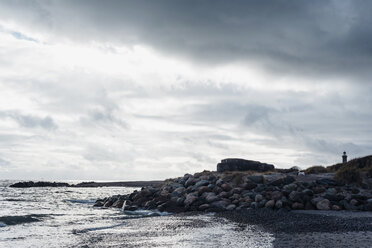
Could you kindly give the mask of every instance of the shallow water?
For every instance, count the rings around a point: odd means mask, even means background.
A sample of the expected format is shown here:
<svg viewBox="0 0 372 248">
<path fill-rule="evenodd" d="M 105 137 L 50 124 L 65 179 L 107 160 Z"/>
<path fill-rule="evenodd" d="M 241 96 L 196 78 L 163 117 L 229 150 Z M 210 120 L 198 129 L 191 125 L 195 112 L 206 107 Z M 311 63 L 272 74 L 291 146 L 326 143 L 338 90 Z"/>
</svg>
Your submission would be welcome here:
<svg viewBox="0 0 372 248">
<path fill-rule="evenodd" d="M 240 227 L 236 224 L 222 219 L 217 218 L 210 214 L 198 215 L 175 215 L 149 216 L 155 214 L 148 211 L 124 212 L 120 209 L 111 209 L 94 208 L 93 205 L 96 199 L 117 194 L 126 194 L 132 192 L 135 188 L 113 187 L 91 188 L 67 188 L 63 187 L 55 188 L 50 187 L 42 188 L 10 188 L 6 186 L 12 182 L 6 181 L 0 181 L 0 247 L 225 247 L 229 246 L 242 247 L 271 247 L 273 237 L 268 233 L 261 231 L 253 226 L 249 227 Z"/>
</svg>

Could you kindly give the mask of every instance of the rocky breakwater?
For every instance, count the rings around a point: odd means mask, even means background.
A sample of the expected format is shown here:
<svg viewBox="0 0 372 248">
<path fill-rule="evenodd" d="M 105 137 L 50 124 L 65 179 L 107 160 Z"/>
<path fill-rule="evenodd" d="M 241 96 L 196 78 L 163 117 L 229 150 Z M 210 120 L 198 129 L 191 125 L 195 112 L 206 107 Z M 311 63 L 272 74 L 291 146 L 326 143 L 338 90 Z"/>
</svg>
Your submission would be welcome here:
<svg viewBox="0 0 372 248">
<path fill-rule="evenodd" d="M 162 184 L 156 187 L 146 187 L 127 195 L 118 195 L 96 200 L 95 207 L 113 207 L 122 208 L 124 201 L 126 202 L 125 210 L 148 209 L 156 209 L 160 211 L 176 212 L 195 211 L 210 211 L 214 212 L 264 208 L 282 210 L 302 209 L 313 210 L 347 210 L 372 211 L 372 189 L 361 188 L 354 185 L 341 184 L 330 178 L 319 176 L 312 180 L 306 176 L 299 176 L 295 174 L 275 173 L 269 173 L 225 172 L 211 172 L 205 171 L 193 175 L 187 174 L 182 177 L 167 180 Z"/>
</svg>

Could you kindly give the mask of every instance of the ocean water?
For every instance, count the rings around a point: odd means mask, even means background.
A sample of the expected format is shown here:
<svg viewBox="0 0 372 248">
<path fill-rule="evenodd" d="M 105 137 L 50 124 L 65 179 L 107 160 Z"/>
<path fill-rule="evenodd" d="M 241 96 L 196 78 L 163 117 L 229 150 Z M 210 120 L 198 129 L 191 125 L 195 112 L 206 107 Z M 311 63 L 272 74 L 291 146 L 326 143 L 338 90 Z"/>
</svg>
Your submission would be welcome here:
<svg viewBox="0 0 372 248">
<path fill-rule="evenodd" d="M 0 181 L 0 247 L 232 247 L 272 247 L 273 238 L 271 234 L 264 232 L 253 226 L 243 227 L 223 219 L 217 218 L 212 214 L 186 215 L 163 213 L 146 211 L 124 212 L 120 209 L 110 208 L 106 209 L 92 207 L 96 199 L 117 194 L 126 194 L 132 192 L 136 188 L 122 187 L 78 188 L 55 187 L 35 188 L 12 188 L 8 187 L 13 181 Z"/>
</svg>

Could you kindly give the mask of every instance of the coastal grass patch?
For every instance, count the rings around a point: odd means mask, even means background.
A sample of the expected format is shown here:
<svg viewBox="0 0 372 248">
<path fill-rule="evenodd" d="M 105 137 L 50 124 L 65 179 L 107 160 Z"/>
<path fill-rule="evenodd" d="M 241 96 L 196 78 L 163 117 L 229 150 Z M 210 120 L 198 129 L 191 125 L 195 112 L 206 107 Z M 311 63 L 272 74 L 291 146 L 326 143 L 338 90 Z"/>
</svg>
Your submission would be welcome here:
<svg viewBox="0 0 372 248">
<path fill-rule="evenodd" d="M 330 171 L 326 168 L 322 166 L 318 165 L 316 166 L 312 166 L 308 168 L 304 171 L 306 175 L 307 174 L 317 174 L 326 173 Z"/>
<path fill-rule="evenodd" d="M 259 172 L 250 170 L 248 171 L 228 171 L 221 173 L 220 178 L 225 181 L 230 182 L 235 185 L 238 186 L 244 183 L 245 177 L 251 175 L 262 175 L 271 174 L 275 172 L 273 171 Z"/>
<path fill-rule="evenodd" d="M 353 183 L 358 184 L 358 185 L 362 183 L 362 179 L 361 174 L 359 169 L 351 167 L 344 167 L 340 169 L 335 173 L 334 179 L 339 182 L 346 184 L 348 183 L 349 184 Z"/>
</svg>

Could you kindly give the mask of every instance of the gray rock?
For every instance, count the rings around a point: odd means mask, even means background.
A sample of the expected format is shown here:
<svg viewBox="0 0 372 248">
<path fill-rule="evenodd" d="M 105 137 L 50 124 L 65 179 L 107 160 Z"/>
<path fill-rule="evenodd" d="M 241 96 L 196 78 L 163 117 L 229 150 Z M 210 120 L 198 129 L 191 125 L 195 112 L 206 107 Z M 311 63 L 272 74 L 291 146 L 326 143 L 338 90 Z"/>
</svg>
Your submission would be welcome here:
<svg viewBox="0 0 372 248">
<path fill-rule="evenodd" d="M 322 201 L 323 200 L 325 199 L 322 197 L 316 197 L 312 199 L 311 202 L 314 206 L 316 206 L 318 202 Z"/>
<path fill-rule="evenodd" d="M 231 211 L 235 209 L 236 207 L 236 205 L 235 204 L 231 204 L 227 206 L 226 209 L 227 211 Z"/>
<path fill-rule="evenodd" d="M 196 179 L 192 177 L 190 177 L 190 179 L 189 177 L 185 183 L 185 186 L 186 188 L 193 185 L 197 182 L 197 179 Z"/>
<path fill-rule="evenodd" d="M 358 203 L 358 200 L 354 199 L 353 198 L 350 202 L 351 205 L 354 206 L 358 205 L 359 201 Z"/>
<path fill-rule="evenodd" d="M 119 199 L 113 203 L 112 206 L 113 207 L 118 208 L 122 208 L 123 204 L 124 201 Z"/>
<path fill-rule="evenodd" d="M 297 185 L 293 183 L 283 186 L 283 190 L 288 191 L 293 191 L 297 189 Z"/>
<path fill-rule="evenodd" d="M 211 207 L 210 206 L 209 204 L 203 204 L 199 206 L 198 209 L 199 211 L 203 211 Z"/>
<path fill-rule="evenodd" d="M 189 193 L 191 194 L 187 194 L 185 199 L 184 201 L 184 205 L 190 205 L 195 202 L 198 198 L 195 193 Z"/>
<path fill-rule="evenodd" d="M 227 192 L 231 190 L 232 188 L 229 184 L 225 183 L 221 185 L 222 190 L 226 191 Z"/>
<path fill-rule="evenodd" d="M 258 203 L 258 207 L 261 208 L 265 207 L 265 206 L 267 202 L 267 201 L 268 200 L 264 199 Z"/>
<path fill-rule="evenodd" d="M 184 187 L 180 187 L 176 189 L 171 193 L 171 197 L 176 197 L 174 196 L 178 197 L 185 194 L 186 190 Z"/>
<path fill-rule="evenodd" d="M 282 208 L 283 204 L 281 200 L 277 200 L 275 204 L 275 208 L 278 209 Z"/>
<path fill-rule="evenodd" d="M 222 198 L 229 198 L 231 195 L 231 193 L 229 192 L 222 191 L 224 192 L 221 192 L 218 196 Z"/>
<path fill-rule="evenodd" d="M 309 196 L 313 196 L 314 194 L 312 190 L 308 189 L 304 189 L 302 192 L 303 194 Z"/>
<path fill-rule="evenodd" d="M 184 186 L 182 185 L 184 184 L 177 183 L 173 183 L 169 185 L 172 189 L 176 189 Z"/>
<path fill-rule="evenodd" d="M 343 200 L 345 197 L 343 195 L 339 194 L 328 194 L 328 193 L 324 195 L 324 198 L 328 199 L 328 200 L 337 202 Z"/>
<path fill-rule="evenodd" d="M 207 186 L 202 186 L 200 187 L 199 187 L 198 191 L 198 195 L 201 195 L 206 192 L 210 192 L 212 190 Z"/>
<path fill-rule="evenodd" d="M 334 188 L 328 188 L 327 190 L 327 194 L 337 194 L 337 190 Z"/>
<path fill-rule="evenodd" d="M 335 180 L 326 178 L 324 178 L 316 180 L 316 183 L 320 185 L 325 185 L 336 186 L 337 184 Z"/>
<path fill-rule="evenodd" d="M 274 208 L 275 204 L 275 200 L 270 200 L 266 202 L 265 207 L 268 208 Z"/>
<path fill-rule="evenodd" d="M 247 181 L 249 182 L 244 183 L 240 186 L 242 186 L 242 188 L 249 190 L 251 190 L 257 187 L 257 184 L 251 181 Z"/>
<path fill-rule="evenodd" d="M 207 180 L 201 180 L 199 181 L 194 185 L 195 189 L 200 187 L 203 186 L 207 186 L 210 182 Z"/>
<path fill-rule="evenodd" d="M 257 184 L 259 184 L 263 183 L 263 179 L 262 175 L 249 175 L 251 176 L 247 176 L 247 180 L 248 179 L 253 182 Z"/>
<path fill-rule="evenodd" d="M 292 209 L 297 210 L 299 210 L 304 209 L 304 205 L 303 204 L 298 202 L 294 202 L 292 205 Z"/>
<path fill-rule="evenodd" d="M 263 196 L 261 194 L 257 194 L 255 197 L 255 202 L 259 202 L 263 200 Z"/>
<path fill-rule="evenodd" d="M 216 182 L 217 187 L 218 186 L 221 186 L 224 182 L 222 179 L 218 179 Z"/>
<path fill-rule="evenodd" d="M 332 210 L 338 211 L 341 210 L 341 207 L 337 205 L 332 205 Z"/>
<path fill-rule="evenodd" d="M 208 193 L 207 193 L 205 197 L 206 202 L 211 203 L 220 199 L 217 195 L 216 197 L 216 194 L 212 192 Z"/>
<path fill-rule="evenodd" d="M 317 209 L 322 210 L 329 210 L 330 208 L 330 201 L 328 199 L 324 199 L 320 201 L 316 204 Z"/>
<path fill-rule="evenodd" d="M 272 192 L 271 193 L 271 199 L 276 200 L 277 200 L 281 199 L 283 195 L 282 194 L 280 191 L 274 191 Z"/>
<path fill-rule="evenodd" d="M 184 205 L 185 197 L 179 197 L 177 200 L 176 204 L 179 206 L 183 206 Z"/>
<path fill-rule="evenodd" d="M 220 201 L 216 201 L 211 204 L 211 207 L 217 210 L 226 210 L 226 206 L 227 207 L 229 203 L 227 201 L 221 200 Z"/>
<path fill-rule="evenodd" d="M 364 211 L 372 211 L 372 202 L 366 202 L 368 203 L 364 205 L 363 208 Z"/>
<path fill-rule="evenodd" d="M 232 194 L 239 194 L 244 190 L 242 188 L 238 187 L 237 188 L 233 188 L 231 191 Z"/>
<path fill-rule="evenodd" d="M 313 187 L 312 189 L 315 194 L 319 194 L 325 192 L 326 190 L 326 188 L 322 186 L 315 186 L 317 187 Z"/>
<path fill-rule="evenodd" d="M 289 199 L 294 202 L 298 202 L 302 201 L 303 194 L 301 193 L 303 192 L 292 191 L 289 195 Z"/>
</svg>

